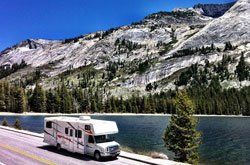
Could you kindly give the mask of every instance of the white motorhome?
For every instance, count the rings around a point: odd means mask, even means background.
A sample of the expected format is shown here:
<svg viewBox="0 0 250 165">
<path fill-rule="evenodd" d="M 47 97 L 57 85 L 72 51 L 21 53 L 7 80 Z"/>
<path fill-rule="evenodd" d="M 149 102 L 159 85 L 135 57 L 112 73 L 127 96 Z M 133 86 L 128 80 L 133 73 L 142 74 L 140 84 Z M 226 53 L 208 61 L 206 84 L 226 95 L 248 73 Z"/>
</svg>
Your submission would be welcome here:
<svg viewBox="0 0 250 165">
<path fill-rule="evenodd" d="M 44 142 L 57 147 L 58 151 L 62 148 L 67 150 L 73 152 L 84 154 L 92 156 L 97 160 L 99 160 L 103 157 L 117 157 L 120 153 L 120 145 L 111 138 L 112 134 L 118 133 L 118 129 L 116 123 L 112 121 L 98 120 L 92 119 L 88 116 L 80 116 L 79 118 L 75 117 L 48 117 L 44 119 Z"/>
</svg>

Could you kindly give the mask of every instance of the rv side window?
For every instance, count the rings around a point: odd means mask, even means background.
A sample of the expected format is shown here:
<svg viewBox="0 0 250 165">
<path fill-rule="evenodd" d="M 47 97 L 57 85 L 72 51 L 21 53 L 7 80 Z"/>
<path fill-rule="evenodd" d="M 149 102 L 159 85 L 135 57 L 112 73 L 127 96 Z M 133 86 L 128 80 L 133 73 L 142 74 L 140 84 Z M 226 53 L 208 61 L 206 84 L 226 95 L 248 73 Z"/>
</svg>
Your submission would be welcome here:
<svg viewBox="0 0 250 165">
<path fill-rule="evenodd" d="M 85 130 L 91 130 L 91 129 L 90 125 L 85 125 Z"/>
<path fill-rule="evenodd" d="M 65 128 L 65 134 L 68 135 L 68 128 Z"/>
<path fill-rule="evenodd" d="M 53 122 L 50 121 L 46 122 L 46 128 L 52 128 L 52 123 Z"/>
<path fill-rule="evenodd" d="M 78 135 L 78 133 L 77 135 L 78 131 L 79 130 L 75 130 L 75 136 L 77 139 Z"/>
<path fill-rule="evenodd" d="M 73 135 L 73 131 L 74 130 L 70 129 L 70 134 L 71 138 Z"/>
<path fill-rule="evenodd" d="M 82 131 L 80 130 L 78 130 L 78 138 L 82 138 Z"/>
</svg>

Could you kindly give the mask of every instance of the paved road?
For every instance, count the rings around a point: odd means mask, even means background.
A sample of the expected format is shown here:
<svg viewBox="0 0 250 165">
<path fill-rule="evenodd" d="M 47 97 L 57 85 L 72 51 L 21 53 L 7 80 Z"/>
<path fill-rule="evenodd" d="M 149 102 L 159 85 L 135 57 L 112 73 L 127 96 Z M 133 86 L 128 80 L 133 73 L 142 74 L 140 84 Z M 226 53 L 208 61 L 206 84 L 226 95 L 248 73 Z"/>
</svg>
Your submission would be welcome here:
<svg viewBox="0 0 250 165">
<path fill-rule="evenodd" d="M 18 133 L 6 130 L 0 129 L 0 165 L 24 165 L 28 164 L 31 165 L 42 164 L 46 164 L 53 165 L 51 164 L 70 165 L 86 164 L 89 165 L 101 164 L 114 165 L 120 165 L 118 164 L 127 165 L 142 165 L 143 163 L 120 157 L 115 160 L 104 160 L 100 162 L 95 161 L 90 157 L 79 154 L 74 154 L 64 150 L 57 151 L 55 147 L 47 145 L 48 144 L 44 143 L 42 138 L 35 137 L 28 135 Z"/>
</svg>

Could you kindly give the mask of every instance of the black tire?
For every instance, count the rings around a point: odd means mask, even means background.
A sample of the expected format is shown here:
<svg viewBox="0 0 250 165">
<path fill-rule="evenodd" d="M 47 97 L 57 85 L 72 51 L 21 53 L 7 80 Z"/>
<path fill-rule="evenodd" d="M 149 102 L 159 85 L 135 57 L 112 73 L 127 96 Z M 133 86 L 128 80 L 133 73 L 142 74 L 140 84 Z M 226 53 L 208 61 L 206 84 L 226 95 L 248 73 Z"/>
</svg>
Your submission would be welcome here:
<svg viewBox="0 0 250 165">
<path fill-rule="evenodd" d="M 112 158 L 114 159 L 118 159 L 117 158 L 119 155 L 120 154 L 116 155 Z"/>
<path fill-rule="evenodd" d="M 99 151 L 95 151 L 94 156 L 95 160 L 100 161 L 101 160 L 101 156 Z"/>
<path fill-rule="evenodd" d="M 60 144 L 56 144 L 58 145 L 56 146 L 58 151 L 61 150 L 61 145 Z"/>
</svg>

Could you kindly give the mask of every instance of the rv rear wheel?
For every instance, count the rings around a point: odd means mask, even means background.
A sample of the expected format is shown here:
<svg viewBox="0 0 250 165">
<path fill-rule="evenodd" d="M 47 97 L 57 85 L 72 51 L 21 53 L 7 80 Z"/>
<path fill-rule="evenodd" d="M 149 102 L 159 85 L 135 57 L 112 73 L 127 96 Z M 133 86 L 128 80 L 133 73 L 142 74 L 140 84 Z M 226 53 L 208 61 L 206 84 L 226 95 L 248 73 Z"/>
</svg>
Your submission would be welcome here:
<svg viewBox="0 0 250 165">
<path fill-rule="evenodd" d="M 100 152 L 99 151 L 95 151 L 94 156 L 95 160 L 99 161 L 101 158 Z"/>
<path fill-rule="evenodd" d="M 58 145 L 56 146 L 58 151 L 61 149 L 61 145 L 60 144 L 56 144 Z"/>
</svg>

